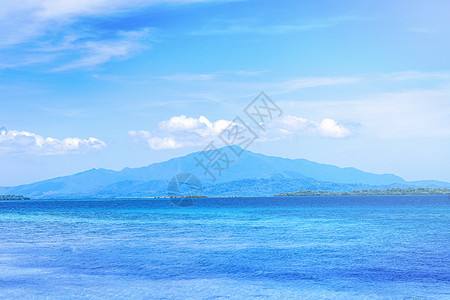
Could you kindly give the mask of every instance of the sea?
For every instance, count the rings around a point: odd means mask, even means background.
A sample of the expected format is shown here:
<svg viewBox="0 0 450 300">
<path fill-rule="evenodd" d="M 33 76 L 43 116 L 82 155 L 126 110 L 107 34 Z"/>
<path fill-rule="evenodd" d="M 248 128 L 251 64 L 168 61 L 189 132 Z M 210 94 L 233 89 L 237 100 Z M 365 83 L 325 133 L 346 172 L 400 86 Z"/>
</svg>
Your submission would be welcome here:
<svg viewBox="0 0 450 300">
<path fill-rule="evenodd" d="M 324 197 L 273 197 L 203 198 L 195 199 L 192 206 L 181 207 L 166 199 L 5 200 L 0 202 L 0 299 L 450 299 L 450 200 L 448 196 L 352 196 Z"/>
</svg>

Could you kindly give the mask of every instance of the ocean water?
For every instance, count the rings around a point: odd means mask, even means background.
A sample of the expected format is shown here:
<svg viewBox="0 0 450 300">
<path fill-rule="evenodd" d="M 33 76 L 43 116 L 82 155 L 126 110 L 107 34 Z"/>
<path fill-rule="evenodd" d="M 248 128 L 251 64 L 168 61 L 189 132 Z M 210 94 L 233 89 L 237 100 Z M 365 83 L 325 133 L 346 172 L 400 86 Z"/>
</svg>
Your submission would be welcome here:
<svg viewBox="0 0 450 300">
<path fill-rule="evenodd" d="M 445 196 L 371 196 L 365 197 L 295 197 L 198 199 L 193 207 L 176 207 L 168 200 L 78 200 L 0 201 L 0 298 L 37 299 L 246 299 L 450 299 L 450 199 Z"/>
</svg>

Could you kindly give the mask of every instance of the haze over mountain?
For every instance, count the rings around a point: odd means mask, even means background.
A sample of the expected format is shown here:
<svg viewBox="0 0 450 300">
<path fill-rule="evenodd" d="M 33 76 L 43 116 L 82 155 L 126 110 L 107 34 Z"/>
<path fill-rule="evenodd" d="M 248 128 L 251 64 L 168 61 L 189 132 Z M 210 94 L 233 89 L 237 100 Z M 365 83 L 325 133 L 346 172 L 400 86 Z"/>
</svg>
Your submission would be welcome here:
<svg viewBox="0 0 450 300">
<path fill-rule="evenodd" d="M 203 187 L 203 195 L 218 195 L 270 196 L 276 193 L 285 192 L 294 192 L 300 190 L 320 190 L 347 191 L 362 188 L 411 187 L 450 187 L 449 183 L 434 181 L 425 181 L 407 182 L 400 177 L 392 174 L 375 174 L 362 171 L 351 167 L 345 168 L 313 162 L 305 159 L 290 159 L 259 154 L 234 146 L 221 148 L 222 152 L 230 154 L 229 168 L 222 171 L 215 181 L 198 164 L 195 158 L 200 158 L 205 153 L 199 152 L 138 168 L 125 168 L 120 171 L 116 171 L 104 169 L 94 169 L 68 176 L 60 177 L 20 186 L 0 188 L 0 194 L 18 194 L 35 198 L 68 198 L 91 197 L 140 197 L 163 196 L 167 194 L 167 182 L 178 173 L 185 172 L 193 174 L 201 180 Z M 233 154 L 232 150 L 240 153 L 239 157 Z"/>
</svg>

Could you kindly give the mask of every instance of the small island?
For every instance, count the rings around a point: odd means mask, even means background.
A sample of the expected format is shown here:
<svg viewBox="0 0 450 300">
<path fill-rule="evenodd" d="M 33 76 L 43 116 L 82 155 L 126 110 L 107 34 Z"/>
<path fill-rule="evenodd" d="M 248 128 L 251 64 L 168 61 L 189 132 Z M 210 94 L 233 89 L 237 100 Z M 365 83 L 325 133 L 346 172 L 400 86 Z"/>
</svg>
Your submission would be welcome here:
<svg viewBox="0 0 450 300">
<path fill-rule="evenodd" d="M 291 193 L 280 193 L 273 196 L 344 196 L 381 195 L 450 195 L 450 189 L 446 188 L 389 188 L 387 189 L 365 189 L 349 191 L 340 192 L 328 191 L 323 191 L 303 190 Z"/>
<path fill-rule="evenodd" d="M 205 198 L 208 196 L 198 195 L 186 195 L 184 196 L 175 196 L 163 197 L 166 198 Z"/>
<path fill-rule="evenodd" d="M 27 197 L 20 195 L 0 195 L 0 200 L 31 200 L 29 199 L 31 198 Z"/>
</svg>

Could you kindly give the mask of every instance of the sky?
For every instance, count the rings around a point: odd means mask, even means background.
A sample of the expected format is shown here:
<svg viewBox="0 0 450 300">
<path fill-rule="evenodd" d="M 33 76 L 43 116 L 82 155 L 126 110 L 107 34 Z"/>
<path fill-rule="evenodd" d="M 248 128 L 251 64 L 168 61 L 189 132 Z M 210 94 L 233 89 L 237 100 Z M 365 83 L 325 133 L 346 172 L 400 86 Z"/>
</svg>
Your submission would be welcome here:
<svg viewBox="0 0 450 300">
<path fill-rule="evenodd" d="M 271 120 L 248 150 L 265 154 L 291 158 L 302 158 L 343 167 L 349 166 L 376 173 L 393 173 L 407 180 L 435 179 L 450 182 L 450 22 L 447 14 L 450 7 L 449 1 L 364 1 L 166 0 L 32 0 L 24 1 L 2 0 L 0 7 L 0 186 L 19 185 L 96 168 L 119 170 L 125 167 L 138 167 L 203 150 L 236 117 L 246 118 L 245 109 L 263 90 L 283 112 Z"/>
</svg>

